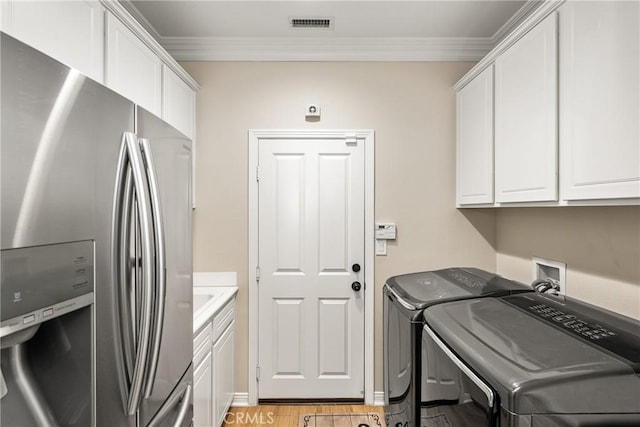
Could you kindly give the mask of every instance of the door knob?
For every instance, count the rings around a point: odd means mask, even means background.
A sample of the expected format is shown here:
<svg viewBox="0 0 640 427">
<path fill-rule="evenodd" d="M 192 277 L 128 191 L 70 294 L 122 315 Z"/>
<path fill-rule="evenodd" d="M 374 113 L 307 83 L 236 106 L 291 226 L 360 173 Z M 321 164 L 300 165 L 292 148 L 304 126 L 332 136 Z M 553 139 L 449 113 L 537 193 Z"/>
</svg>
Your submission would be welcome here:
<svg viewBox="0 0 640 427">
<path fill-rule="evenodd" d="M 356 292 L 361 290 L 361 283 L 357 281 L 354 281 L 351 286 L 354 291 L 356 291 Z"/>
<path fill-rule="evenodd" d="M 361 269 L 360 265 L 356 263 L 352 265 L 352 271 L 357 273 L 357 271 L 358 273 Z"/>
</svg>

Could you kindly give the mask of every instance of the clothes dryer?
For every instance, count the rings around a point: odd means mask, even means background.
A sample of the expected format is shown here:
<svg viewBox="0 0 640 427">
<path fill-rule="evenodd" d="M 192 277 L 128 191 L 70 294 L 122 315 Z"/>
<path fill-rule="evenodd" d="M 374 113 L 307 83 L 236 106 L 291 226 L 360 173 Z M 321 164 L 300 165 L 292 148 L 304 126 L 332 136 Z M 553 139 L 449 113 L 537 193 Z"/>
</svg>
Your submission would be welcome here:
<svg viewBox="0 0 640 427">
<path fill-rule="evenodd" d="M 423 326 L 422 310 L 432 305 L 463 299 L 506 295 L 533 291 L 530 287 L 523 284 L 480 269 L 472 268 L 449 268 L 440 270 L 400 275 L 389 278 L 383 287 L 384 297 L 383 309 L 384 313 L 383 351 L 385 400 L 385 416 L 388 427 L 416 427 L 420 416 L 421 402 L 433 400 L 432 396 L 439 396 L 443 399 L 457 399 L 450 387 L 449 372 L 453 372 L 446 359 L 440 360 L 422 354 Z M 428 378 L 422 376 L 422 364 L 429 364 L 429 372 L 437 374 Z"/>
<path fill-rule="evenodd" d="M 512 296 L 453 302 L 431 307 L 424 311 L 426 346 L 448 360 L 455 371 L 453 384 L 458 396 L 455 401 L 434 401 L 422 408 L 421 425 L 427 427 L 443 425 L 454 427 L 511 427 L 534 426 L 554 427 L 615 426 L 637 426 L 640 419 L 640 322 L 571 298 L 538 293 L 529 293 Z"/>
</svg>

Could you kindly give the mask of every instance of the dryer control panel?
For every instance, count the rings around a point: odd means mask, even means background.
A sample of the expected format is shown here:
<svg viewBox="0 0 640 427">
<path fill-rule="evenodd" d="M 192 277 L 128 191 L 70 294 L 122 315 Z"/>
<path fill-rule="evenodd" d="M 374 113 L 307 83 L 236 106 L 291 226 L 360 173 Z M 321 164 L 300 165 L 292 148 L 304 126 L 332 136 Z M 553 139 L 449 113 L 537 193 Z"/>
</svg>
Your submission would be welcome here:
<svg viewBox="0 0 640 427">
<path fill-rule="evenodd" d="M 504 301 L 521 309 L 541 320 L 572 335 L 588 341 L 592 344 L 625 359 L 633 364 L 640 364 L 640 342 L 637 335 L 631 331 L 640 331 L 640 323 L 630 318 L 625 318 L 603 309 L 599 310 L 595 307 L 578 301 L 565 298 L 556 302 L 548 297 L 541 294 L 531 293 L 503 298 Z"/>
</svg>

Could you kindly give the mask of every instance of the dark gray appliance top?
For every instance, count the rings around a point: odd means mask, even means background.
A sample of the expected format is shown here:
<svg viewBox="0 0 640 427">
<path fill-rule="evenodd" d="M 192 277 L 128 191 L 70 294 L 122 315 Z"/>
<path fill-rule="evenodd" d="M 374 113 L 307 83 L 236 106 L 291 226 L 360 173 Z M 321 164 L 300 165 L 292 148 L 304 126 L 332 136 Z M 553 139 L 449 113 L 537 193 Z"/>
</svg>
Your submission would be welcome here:
<svg viewBox="0 0 640 427">
<path fill-rule="evenodd" d="M 449 268 L 440 270 L 400 275 L 389 278 L 385 284 L 408 306 L 415 310 L 421 310 L 433 304 L 467 298 L 490 296 L 500 296 L 512 293 L 531 291 L 531 288 L 523 284 L 477 268 Z"/>
<path fill-rule="evenodd" d="M 556 298 L 535 292 L 499 298 L 488 298 L 455 302 L 429 307 L 424 313 L 425 323 L 466 364 L 497 391 L 502 406 L 512 412 L 520 414 L 543 413 L 640 413 L 640 378 L 636 372 L 640 355 L 640 322 L 569 298 Z"/>
</svg>

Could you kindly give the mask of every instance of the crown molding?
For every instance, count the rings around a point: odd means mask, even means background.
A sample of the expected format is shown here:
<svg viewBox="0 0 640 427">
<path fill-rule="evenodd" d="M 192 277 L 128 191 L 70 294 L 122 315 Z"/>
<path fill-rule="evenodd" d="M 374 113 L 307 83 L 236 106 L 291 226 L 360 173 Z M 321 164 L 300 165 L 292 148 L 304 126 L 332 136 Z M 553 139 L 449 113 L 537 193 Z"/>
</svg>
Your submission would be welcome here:
<svg viewBox="0 0 640 427">
<path fill-rule="evenodd" d="M 133 3 L 131 0 L 119 0 L 119 2 L 140 25 L 156 40 L 160 40 L 162 36 L 159 33 L 155 28 L 139 10 Z"/>
<path fill-rule="evenodd" d="M 347 38 L 333 37 L 329 38 L 315 37 L 280 38 L 274 37 L 162 37 L 130 0 L 100 0 L 104 3 L 115 4 L 116 13 L 132 30 L 140 35 L 140 29 L 152 40 L 148 45 L 156 51 L 155 45 L 161 46 L 174 60 L 183 61 L 480 61 L 504 38 L 522 23 L 544 0 L 529 0 L 503 25 L 491 37 L 469 38 L 383 38 L 379 37 Z M 170 67 L 186 80 L 184 75 L 172 66 Z M 122 10 L 126 12 L 127 18 L 120 17 Z"/>
<path fill-rule="evenodd" d="M 492 42 L 496 45 L 516 28 L 525 21 L 527 17 L 545 1 L 543 0 L 527 0 L 525 4 L 507 21 L 496 31 L 492 37 Z"/>
<path fill-rule="evenodd" d="M 493 64 L 495 60 L 520 39 L 549 15 L 557 10 L 566 0 L 545 0 L 532 12 L 515 28 L 506 36 L 466 74 L 457 82 L 453 86 L 454 90 L 458 91 L 464 87 L 485 69 Z"/>
<path fill-rule="evenodd" d="M 160 58 L 165 65 L 173 71 L 190 87 L 197 92 L 199 85 L 178 63 L 175 58 L 170 55 L 165 49 L 147 30 L 123 5 L 126 1 L 129 7 L 136 8 L 131 4 L 127 2 L 130 0 L 100 0 L 100 3 L 111 13 L 116 17 L 144 43 L 148 47 Z"/>
<path fill-rule="evenodd" d="M 289 38 L 247 38 L 243 37 L 233 38 L 179 38 L 165 37 L 160 40 L 166 50 L 178 60 L 187 61 L 478 61 L 491 50 L 494 42 L 489 38 L 336 38 L 307 37 Z"/>
</svg>

